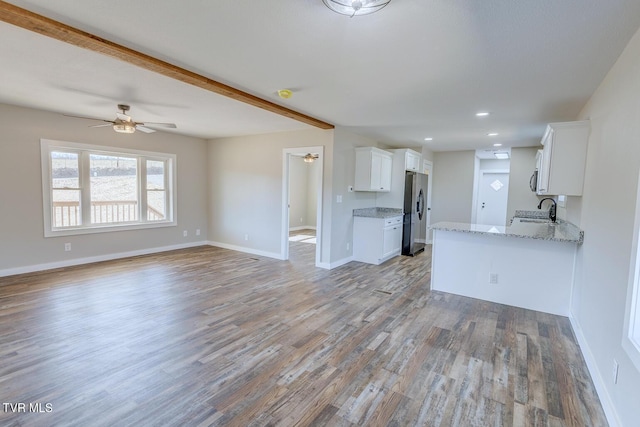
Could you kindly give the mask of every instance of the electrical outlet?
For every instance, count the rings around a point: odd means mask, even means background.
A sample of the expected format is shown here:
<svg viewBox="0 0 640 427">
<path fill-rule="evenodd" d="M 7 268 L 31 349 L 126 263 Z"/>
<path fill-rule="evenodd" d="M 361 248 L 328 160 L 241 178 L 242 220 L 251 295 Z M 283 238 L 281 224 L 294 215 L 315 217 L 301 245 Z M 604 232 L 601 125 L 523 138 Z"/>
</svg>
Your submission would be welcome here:
<svg viewBox="0 0 640 427">
<path fill-rule="evenodd" d="M 498 284 L 498 274 L 496 273 L 490 273 L 489 283 L 492 284 Z"/>
<path fill-rule="evenodd" d="M 619 368 L 619 365 L 616 359 L 613 359 L 613 368 L 612 372 L 613 376 L 613 383 L 616 384 L 617 384 Z"/>
<path fill-rule="evenodd" d="M 350 243 L 347 243 L 346 246 L 346 250 L 349 251 L 350 249 Z"/>
<path fill-rule="evenodd" d="M 336 198 L 336 203 L 342 203 L 342 195 L 337 195 Z"/>
<path fill-rule="evenodd" d="M 71 251 L 71 243 L 65 243 L 64 246 L 64 250 L 68 252 L 69 251 Z"/>
<path fill-rule="evenodd" d="M 244 239 L 246 241 L 250 240 L 249 239 L 249 234 L 245 234 Z"/>
<path fill-rule="evenodd" d="M 183 237 L 187 237 L 188 236 L 188 232 L 189 231 L 185 230 L 183 232 Z"/>
<path fill-rule="evenodd" d="M 196 236 L 200 236 L 201 232 L 200 229 L 196 229 Z"/>
<path fill-rule="evenodd" d="M 300 217 L 300 223 L 303 223 L 303 217 Z"/>
</svg>

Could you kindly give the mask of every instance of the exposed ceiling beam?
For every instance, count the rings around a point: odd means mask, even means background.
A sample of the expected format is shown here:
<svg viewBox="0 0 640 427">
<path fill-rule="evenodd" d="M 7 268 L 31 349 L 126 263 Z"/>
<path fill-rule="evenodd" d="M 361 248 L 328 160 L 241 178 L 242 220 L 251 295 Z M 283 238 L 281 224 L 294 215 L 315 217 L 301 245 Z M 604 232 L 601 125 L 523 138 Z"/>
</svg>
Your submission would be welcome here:
<svg viewBox="0 0 640 427">
<path fill-rule="evenodd" d="M 83 48 L 98 52 L 160 74 L 239 101 L 322 129 L 334 129 L 333 125 L 274 103 L 169 63 L 94 35 L 0 0 L 0 20 L 37 33 Z"/>
</svg>

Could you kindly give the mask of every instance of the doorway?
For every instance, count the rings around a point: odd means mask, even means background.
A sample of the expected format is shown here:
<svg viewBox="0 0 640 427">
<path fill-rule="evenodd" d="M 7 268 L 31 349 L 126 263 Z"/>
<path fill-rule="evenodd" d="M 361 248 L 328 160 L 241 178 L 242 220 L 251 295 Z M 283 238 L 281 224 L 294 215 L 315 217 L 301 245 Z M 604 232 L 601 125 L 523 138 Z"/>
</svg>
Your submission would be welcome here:
<svg viewBox="0 0 640 427">
<path fill-rule="evenodd" d="M 315 266 L 320 267 L 322 243 L 322 202 L 323 156 L 324 146 L 311 147 L 288 148 L 283 150 L 283 181 L 282 232 L 281 255 L 283 260 L 288 260 L 290 256 L 290 245 L 296 245 L 296 247 L 304 247 L 304 252 L 310 252 L 313 245 L 315 256 Z M 307 155 L 307 162 L 303 159 Z"/>
<path fill-rule="evenodd" d="M 509 178 L 509 172 L 501 171 L 486 171 L 480 171 L 478 194 L 476 209 L 476 223 L 484 225 L 501 226 L 506 226 L 506 218 L 508 198 Z"/>
</svg>

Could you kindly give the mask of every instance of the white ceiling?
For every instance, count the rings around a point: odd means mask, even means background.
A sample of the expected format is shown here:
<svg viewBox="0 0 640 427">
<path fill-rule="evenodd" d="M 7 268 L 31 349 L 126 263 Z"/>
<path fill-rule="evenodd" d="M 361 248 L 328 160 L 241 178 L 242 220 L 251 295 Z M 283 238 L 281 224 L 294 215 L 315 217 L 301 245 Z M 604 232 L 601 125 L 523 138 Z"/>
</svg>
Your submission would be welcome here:
<svg viewBox="0 0 640 427">
<path fill-rule="evenodd" d="M 377 14 L 351 18 L 330 12 L 320 0 L 237 1 L 233 0 L 162 2 L 147 0 L 55 0 L 13 1 L 16 5 L 166 61 L 295 110 L 393 146 L 426 146 L 435 151 L 486 148 L 499 141 L 506 147 L 536 145 L 547 122 L 574 120 L 640 25 L 640 0 L 394 0 Z M 309 126 L 170 79 L 99 54 L 76 47 L 0 22 L 1 102 L 63 113 L 112 119 L 118 103 L 129 103 L 134 121 L 175 122 L 179 133 L 205 138 L 305 129 Z M 87 126 L 93 122 L 60 117 L 66 126 Z M 295 93 L 289 101 L 277 98 L 277 89 L 289 88 Z M 476 118 L 474 113 L 483 110 L 491 111 L 490 117 Z M 488 132 L 499 132 L 499 137 L 487 137 Z"/>
</svg>

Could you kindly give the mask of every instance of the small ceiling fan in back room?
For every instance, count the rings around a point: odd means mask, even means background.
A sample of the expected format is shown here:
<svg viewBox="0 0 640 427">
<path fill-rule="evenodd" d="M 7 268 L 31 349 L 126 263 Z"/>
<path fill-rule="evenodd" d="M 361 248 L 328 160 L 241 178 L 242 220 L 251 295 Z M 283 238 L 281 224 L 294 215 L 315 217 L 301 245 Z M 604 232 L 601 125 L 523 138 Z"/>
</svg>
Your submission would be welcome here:
<svg viewBox="0 0 640 427">
<path fill-rule="evenodd" d="M 118 109 L 122 112 L 117 112 L 115 120 L 111 120 L 89 117 L 85 117 L 65 114 L 65 116 L 84 119 L 95 120 L 106 122 L 105 124 L 94 125 L 89 127 L 101 127 L 112 126 L 115 131 L 121 133 L 134 133 L 137 129 L 145 133 L 152 133 L 156 131 L 151 128 L 177 128 L 176 124 L 170 123 L 144 122 L 137 122 L 133 121 L 131 116 L 126 114 L 130 110 L 130 106 L 125 104 L 118 104 Z"/>
</svg>

